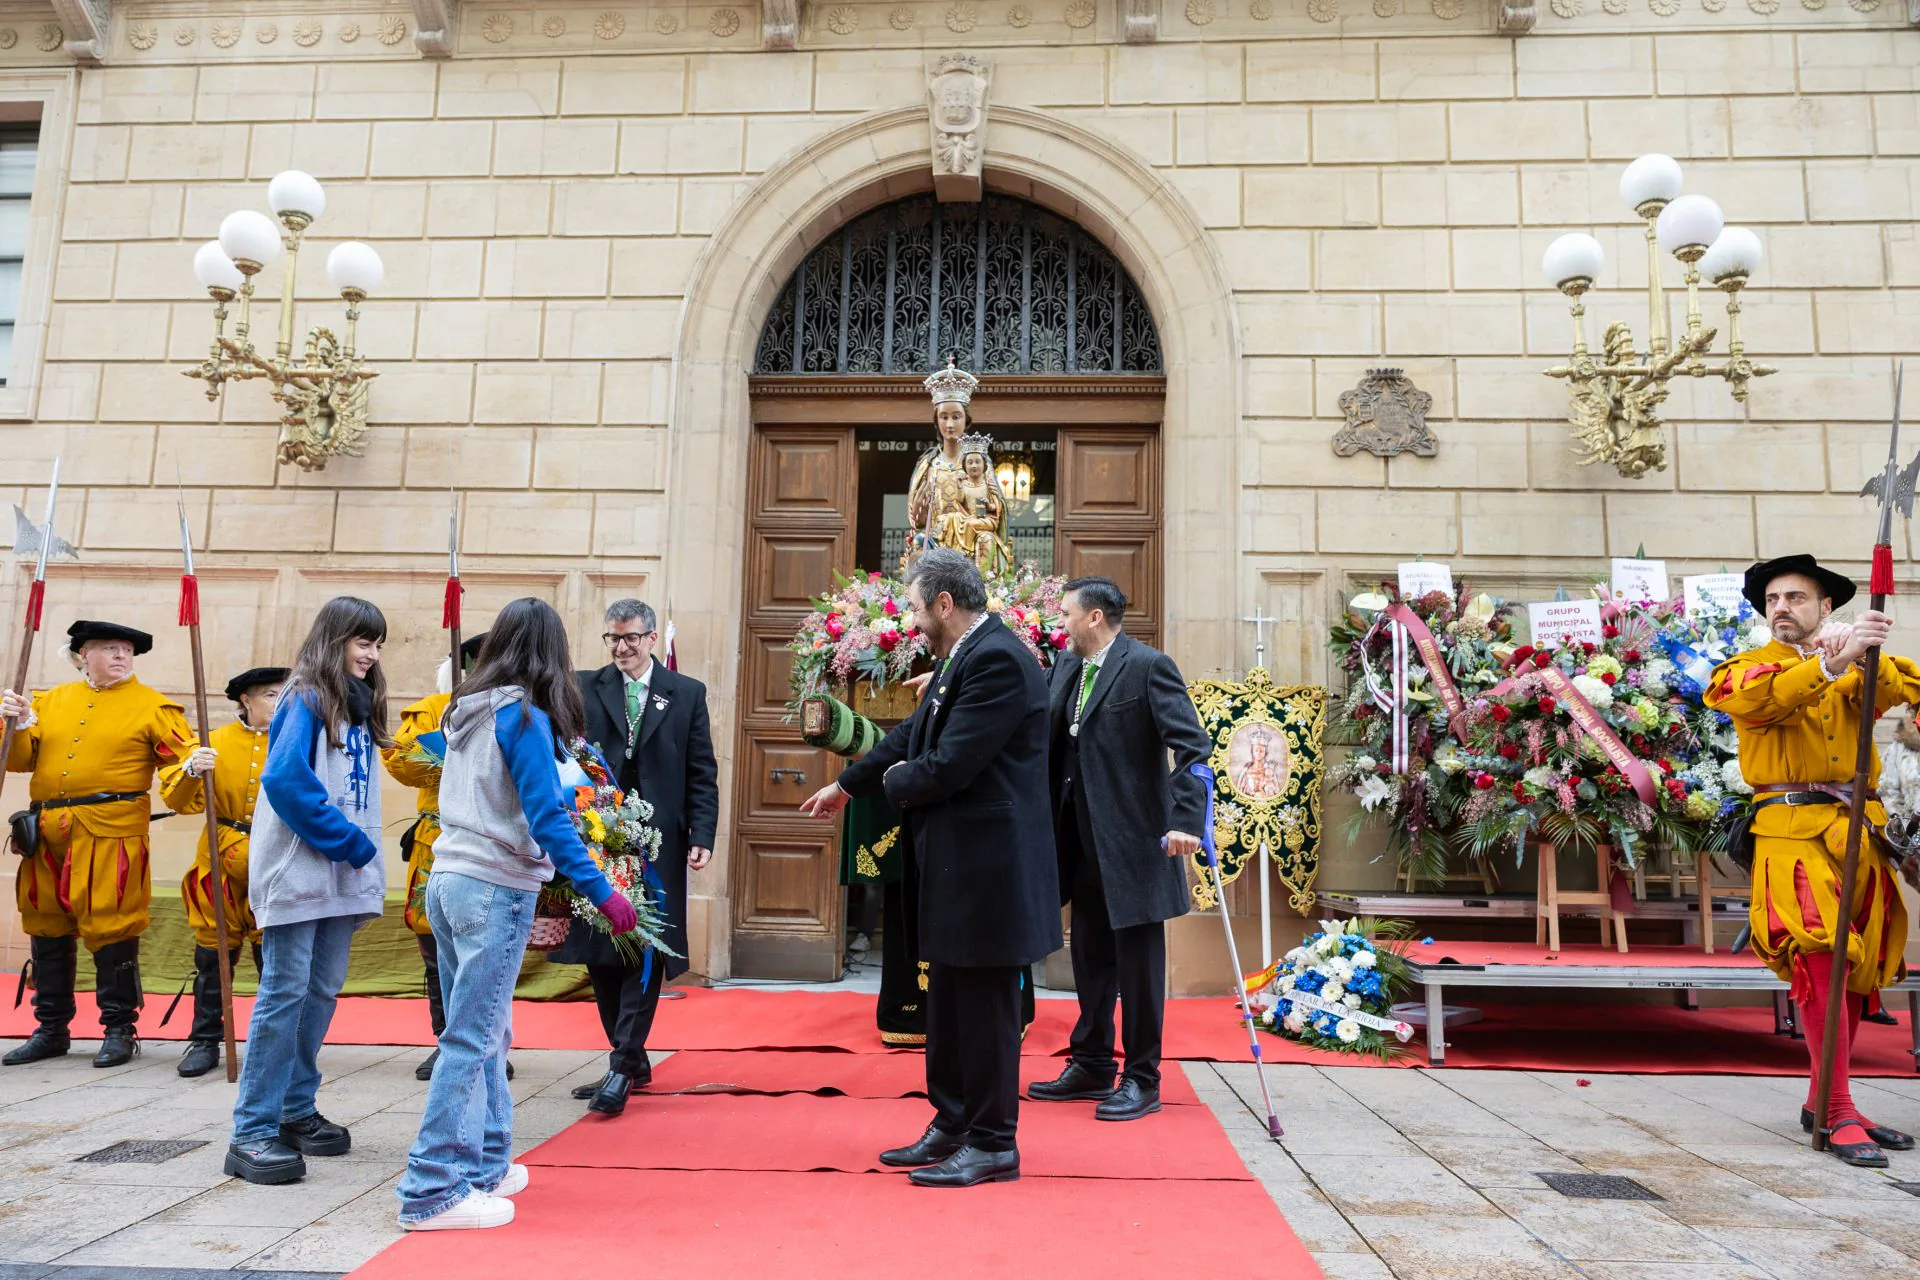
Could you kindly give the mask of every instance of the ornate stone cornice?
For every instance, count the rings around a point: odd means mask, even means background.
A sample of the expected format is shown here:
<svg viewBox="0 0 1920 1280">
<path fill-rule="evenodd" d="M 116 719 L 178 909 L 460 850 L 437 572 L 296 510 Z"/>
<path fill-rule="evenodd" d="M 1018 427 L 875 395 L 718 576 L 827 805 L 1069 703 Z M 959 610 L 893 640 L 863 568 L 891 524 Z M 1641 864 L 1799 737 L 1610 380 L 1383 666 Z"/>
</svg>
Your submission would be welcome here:
<svg viewBox="0 0 1920 1280">
<path fill-rule="evenodd" d="M 458 0 L 411 0 L 416 28 L 414 40 L 417 48 L 423 56 L 434 58 L 452 57 L 454 33 L 456 29 Z"/>
<path fill-rule="evenodd" d="M 1495 0 L 1495 25 L 1498 33 L 1516 37 L 1527 34 L 1534 29 L 1537 19 L 1536 0 Z M 1910 3 L 1920 3 L 1920 0 L 1910 0 Z"/>
<path fill-rule="evenodd" d="M 764 47 L 771 51 L 791 51 L 796 49 L 799 23 L 799 0 L 763 0 L 762 6 Z"/>
<path fill-rule="evenodd" d="M 90 66 L 100 65 L 104 59 L 107 47 L 110 16 L 110 0 L 52 0 L 52 6 L 59 22 L 67 36 L 64 49 L 79 63 Z"/>
<path fill-rule="evenodd" d="M 1125 0 L 1125 10 L 1124 33 L 1126 42 L 1136 44 L 1157 42 L 1159 38 L 1160 14 L 1160 0 Z"/>
</svg>

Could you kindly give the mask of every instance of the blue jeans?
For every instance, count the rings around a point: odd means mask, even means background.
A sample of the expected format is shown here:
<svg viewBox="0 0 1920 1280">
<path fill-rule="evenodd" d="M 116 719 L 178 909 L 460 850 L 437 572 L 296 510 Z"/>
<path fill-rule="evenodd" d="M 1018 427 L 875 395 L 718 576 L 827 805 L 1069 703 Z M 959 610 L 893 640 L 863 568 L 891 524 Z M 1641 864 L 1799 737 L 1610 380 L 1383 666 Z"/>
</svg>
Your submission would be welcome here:
<svg viewBox="0 0 1920 1280">
<path fill-rule="evenodd" d="M 315 1114 L 321 1075 L 317 1060 L 347 975 L 351 940 L 359 921 L 352 917 L 337 917 L 264 928 L 263 962 L 234 1113 L 233 1142 L 242 1143 L 277 1137 L 282 1123 L 298 1121 Z"/>
<path fill-rule="evenodd" d="M 512 998 L 530 933 L 537 894 L 435 869 L 430 875 L 424 899 L 438 952 L 446 1020 L 420 1126 L 398 1189 L 402 1222 L 422 1222 L 455 1205 L 473 1192 L 496 1189 L 509 1170 L 512 1138 L 512 1100 L 504 1070 L 511 1041 Z"/>
</svg>

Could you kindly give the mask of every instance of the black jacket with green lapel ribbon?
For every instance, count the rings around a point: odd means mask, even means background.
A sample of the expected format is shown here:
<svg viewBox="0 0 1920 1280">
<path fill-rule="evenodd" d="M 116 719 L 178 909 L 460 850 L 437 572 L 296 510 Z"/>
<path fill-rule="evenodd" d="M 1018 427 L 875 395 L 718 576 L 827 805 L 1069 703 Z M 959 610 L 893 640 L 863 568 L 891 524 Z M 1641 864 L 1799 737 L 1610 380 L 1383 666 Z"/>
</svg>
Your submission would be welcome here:
<svg viewBox="0 0 1920 1280">
<path fill-rule="evenodd" d="M 1080 719 L 1078 786 L 1085 789 L 1092 835 L 1112 927 L 1123 928 L 1175 918 L 1189 911 L 1190 897 L 1184 860 L 1167 857 L 1159 842 L 1170 829 L 1201 836 L 1206 816 L 1207 787 L 1189 768 L 1208 759 L 1212 747 L 1177 666 L 1168 655 L 1121 632 L 1107 654 Z M 1052 795 L 1059 797 L 1069 729 L 1084 667 L 1083 659 L 1065 652 L 1051 671 Z M 1071 868 L 1060 868 L 1062 904 L 1071 893 Z M 1061 815 L 1055 805 L 1056 821 L 1077 821 L 1072 811 Z M 1062 847 L 1070 849 L 1079 842 L 1061 838 Z"/>
<path fill-rule="evenodd" d="M 840 776 L 841 787 L 855 797 L 882 791 L 902 811 L 919 873 L 919 948 L 922 961 L 965 967 L 1014 966 L 1034 964 L 1062 946 L 1054 836 L 1047 792 L 1047 690 L 1039 663 L 997 617 L 990 617 L 959 649 L 946 671 L 937 673 L 913 715 Z"/>
</svg>

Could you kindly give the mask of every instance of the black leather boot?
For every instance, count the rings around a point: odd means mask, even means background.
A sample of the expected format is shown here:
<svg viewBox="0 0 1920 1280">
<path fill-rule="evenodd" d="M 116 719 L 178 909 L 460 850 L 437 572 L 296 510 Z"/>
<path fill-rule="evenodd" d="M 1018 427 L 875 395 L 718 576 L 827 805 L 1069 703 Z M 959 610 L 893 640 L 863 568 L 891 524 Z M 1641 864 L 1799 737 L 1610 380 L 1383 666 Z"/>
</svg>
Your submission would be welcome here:
<svg viewBox="0 0 1920 1280">
<path fill-rule="evenodd" d="M 436 1039 L 445 1031 L 445 1013 L 443 991 L 440 980 L 436 940 L 429 935 L 419 935 L 418 944 L 423 963 L 424 981 L 429 1007 L 431 1029 Z M 415 1079 L 423 1081 L 430 1080 L 438 1055 L 437 1047 L 415 1068 Z"/>
<path fill-rule="evenodd" d="M 96 972 L 96 1001 L 104 1031 L 102 1047 L 92 1061 L 98 1069 L 126 1064 L 139 1052 L 136 1020 L 144 1003 L 139 974 L 139 940 L 135 938 L 105 945 L 94 953 Z"/>
<path fill-rule="evenodd" d="M 77 955 L 77 939 L 30 937 L 30 963 L 34 991 L 33 1005 L 38 1025 L 30 1038 L 0 1059 L 0 1065 L 20 1065 L 66 1055 L 70 1049 L 70 1025 L 75 1012 L 74 983 Z"/>
<path fill-rule="evenodd" d="M 181 1077 L 194 1078 L 205 1074 L 219 1064 L 220 1046 L 224 1038 L 224 1021 L 218 973 L 218 948 L 196 946 L 194 954 L 195 968 L 193 983 L 193 1018 L 188 1045 L 176 1071 Z M 237 949 L 231 954 L 230 967 L 237 966 L 240 953 Z"/>
</svg>

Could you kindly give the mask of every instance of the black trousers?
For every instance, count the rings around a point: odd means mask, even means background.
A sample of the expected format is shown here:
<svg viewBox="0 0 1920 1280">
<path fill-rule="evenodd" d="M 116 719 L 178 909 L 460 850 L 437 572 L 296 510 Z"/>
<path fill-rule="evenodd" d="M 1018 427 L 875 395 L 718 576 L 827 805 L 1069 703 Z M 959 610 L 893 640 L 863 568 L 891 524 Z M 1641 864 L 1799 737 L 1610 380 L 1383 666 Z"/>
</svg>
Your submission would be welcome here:
<svg viewBox="0 0 1920 1280">
<path fill-rule="evenodd" d="M 1021 981 L 1025 966 L 963 967 L 934 963 L 929 966 L 926 1074 L 929 1097 L 936 1111 L 935 1124 L 943 1133 L 965 1136 L 969 1145 L 986 1152 L 1014 1151 L 1018 1112 L 1021 1032 Z"/>
<path fill-rule="evenodd" d="M 1083 801 L 1074 805 L 1079 840 L 1072 864 L 1070 954 L 1080 1012 L 1070 1041 L 1071 1059 L 1109 1079 L 1116 1070 L 1114 1022 L 1115 1002 L 1119 1001 L 1126 1076 L 1147 1089 L 1159 1089 L 1163 1031 L 1166 975 L 1165 929 L 1160 921 L 1116 929 L 1111 923 L 1103 883 Z"/>
<path fill-rule="evenodd" d="M 657 958 L 647 969 L 618 966 L 587 966 L 604 1031 L 612 1047 L 609 1056 L 609 1070 L 631 1077 L 636 1087 L 650 1080 L 651 1068 L 645 1046 L 654 1020 L 665 976 L 665 966 Z"/>
</svg>

